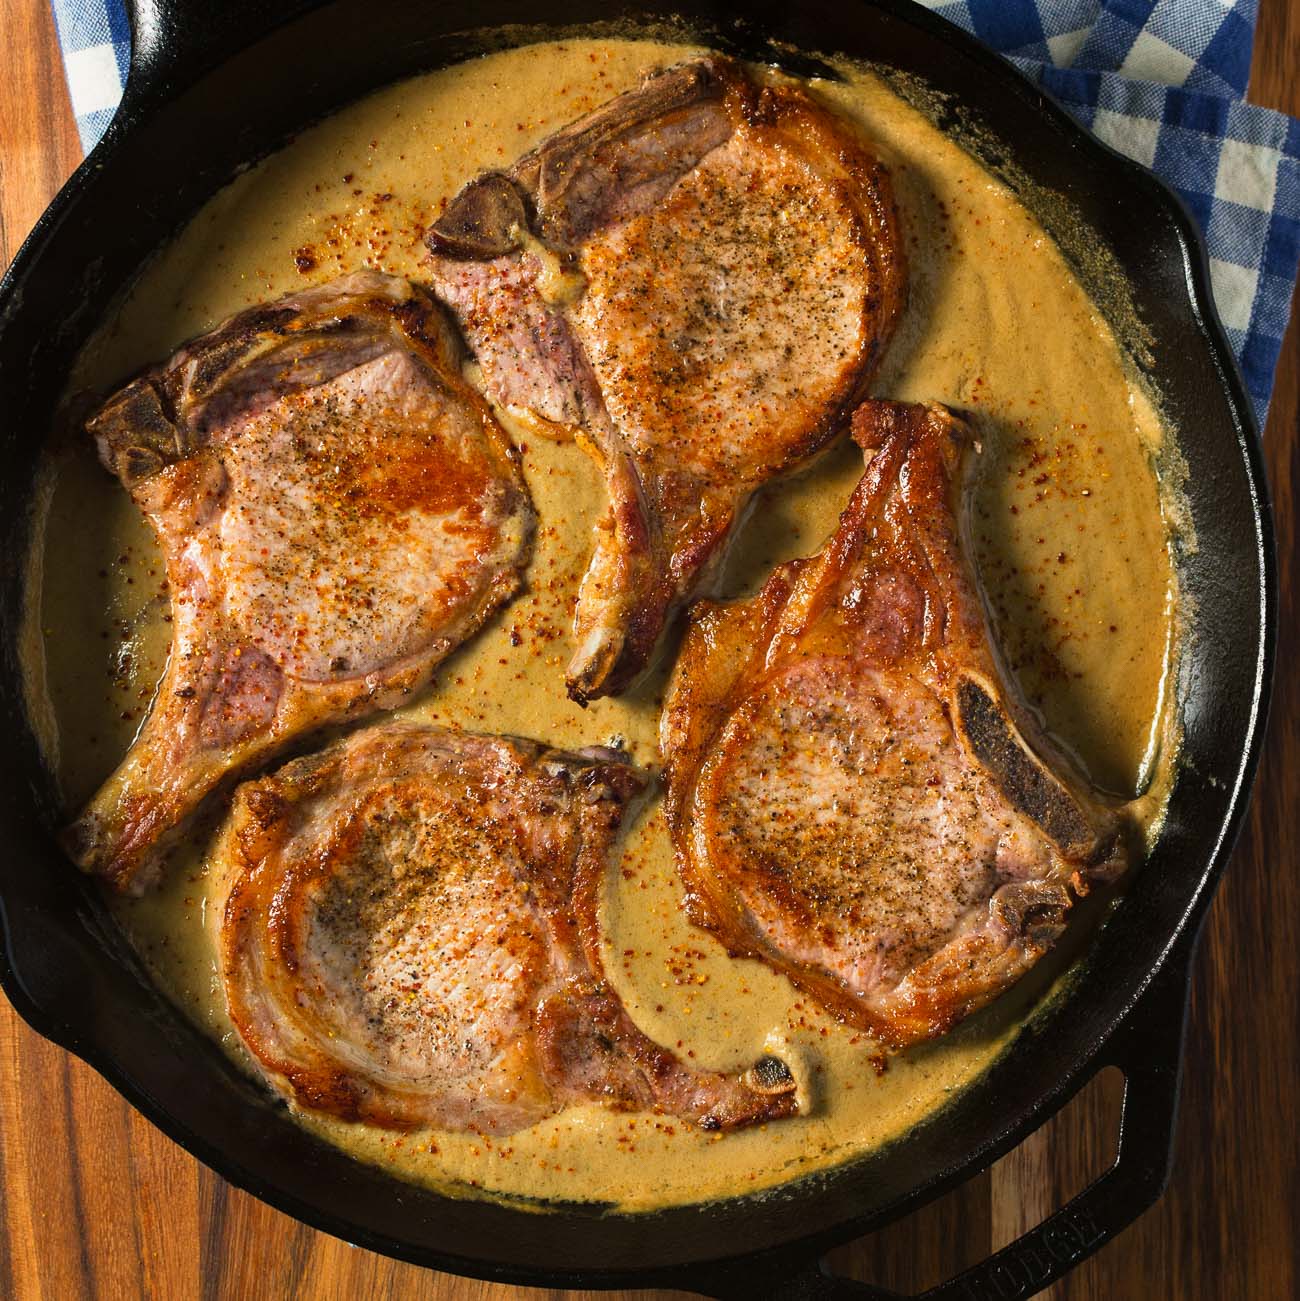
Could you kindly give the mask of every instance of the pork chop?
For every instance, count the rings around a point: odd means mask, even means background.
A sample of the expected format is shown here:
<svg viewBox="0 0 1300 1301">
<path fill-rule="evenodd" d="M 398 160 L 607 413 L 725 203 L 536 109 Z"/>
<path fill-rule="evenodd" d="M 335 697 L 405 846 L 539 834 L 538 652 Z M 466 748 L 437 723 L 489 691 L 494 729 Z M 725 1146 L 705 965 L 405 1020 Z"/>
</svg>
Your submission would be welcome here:
<svg viewBox="0 0 1300 1301">
<path fill-rule="evenodd" d="M 430 231 L 431 280 L 458 317 L 496 402 L 574 431 L 603 471 L 608 497 L 573 620 L 577 648 L 566 673 L 569 694 L 581 701 L 622 691 L 645 666 L 673 609 L 702 583 L 755 487 L 805 462 L 833 436 L 875 369 L 904 297 L 904 259 L 887 171 L 865 146 L 806 92 L 787 85 L 756 85 L 736 63 L 716 56 L 671 68 L 559 132 L 504 173 L 485 174 L 465 187 Z"/>
<path fill-rule="evenodd" d="M 598 908 L 607 862 L 630 802 L 642 791 L 646 778 L 613 751 L 557 752 L 531 742 L 395 721 L 371 727 L 240 789 L 214 864 L 226 891 L 218 947 L 228 1007 L 240 1034 L 273 1085 L 309 1109 L 382 1126 L 513 1133 L 577 1102 L 602 1101 L 621 1108 L 658 1108 L 715 1130 L 791 1115 L 796 1109 L 794 1080 L 781 1062 L 768 1057 L 740 1076 L 696 1071 L 639 1032 L 603 975 Z"/>
<path fill-rule="evenodd" d="M 101 456 L 151 522 L 164 553 L 173 617 L 171 654 L 150 715 L 130 751 L 64 838 L 76 862 L 121 888 L 140 888 L 156 872 L 161 849 L 221 779 L 263 762 L 303 732 L 393 705 L 429 680 L 435 666 L 516 590 L 531 541 L 532 510 L 512 446 L 485 403 L 461 378 L 456 337 L 441 311 L 404 280 L 363 271 L 239 314 L 124 388 L 88 423 Z"/>
<path fill-rule="evenodd" d="M 943 407 L 867 401 L 853 415 L 853 436 L 869 454 L 868 466 L 833 535 L 818 555 L 783 565 L 752 600 L 695 607 L 662 720 L 669 819 L 692 916 L 738 953 L 764 958 L 840 1017 L 896 1047 L 937 1035 L 1016 981 L 1060 937 L 1075 896 L 1122 871 L 1127 859 L 1122 820 L 1046 744 L 1002 686 L 973 573 L 960 545 L 956 483 L 970 432 Z"/>
</svg>

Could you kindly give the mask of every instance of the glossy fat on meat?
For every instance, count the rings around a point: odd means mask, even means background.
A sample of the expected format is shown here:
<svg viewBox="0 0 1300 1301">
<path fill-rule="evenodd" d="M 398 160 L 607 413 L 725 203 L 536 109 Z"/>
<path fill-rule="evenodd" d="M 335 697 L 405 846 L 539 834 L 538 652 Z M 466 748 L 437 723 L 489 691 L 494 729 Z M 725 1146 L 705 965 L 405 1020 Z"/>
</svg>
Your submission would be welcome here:
<svg viewBox="0 0 1300 1301">
<path fill-rule="evenodd" d="M 1060 936 L 1075 896 L 1121 872 L 1127 860 L 1122 816 L 1087 789 L 1002 688 L 973 574 L 959 542 L 957 480 L 971 441 L 966 425 L 942 407 L 867 401 L 854 413 L 853 434 L 868 453 L 867 469 L 833 535 L 818 555 L 779 567 L 756 597 L 731 604 L 700 603 L 694 610 L 662 718 L 670 825 L 692 915 L 738 953 L 764 958 L 844 1019 L 897 1047 L 939 1034 L 1022 976 Z"/>
<path fill-rule="evenodd" d="M 737 1077 L 694 1070 L 639 1031 L 604 978 L 598 913 L 606 867 L 630 803 L 642 792 L 647 778 L 613 751 L 557 752 L 531 742 L 390 721 L 240 788 L 212 868 L 218 875 L 220 968 L 232 1021 L 269 1080 L 304 1108 L 387 1127 L 515 1133 L 574 1103 L 593 1102 L 677 1114 L 711 1130 L 788 1116 L 796 1111 L 794 1079 L 771 1057 Z"/>
<path fill-rule="evenodd" d="M 532 541 L 532 510 L 513 448 L 486 405 L 461 379 L 457 342 L 444 316 L 425 295 L 397 277 L 361 272 L 238 315 L 111 398 L 89 424 L 105 465 L 119 476 L 154 528 L 164 554 L 172 607 L 173 647 L 151 714 L 127 757 L 64 837 L 76 862 L 121 888 L 140 888 L 157 874 L 160 852 L 222 778 L 261 764 L 302 733 L 400 703 L 515 590 Z"/>
<path fill-rule="evenodd" d="M 801 88 L 755 84 L 737 64 L 714 56 L 667 70 L 552 137 L 505 173 L 488 174 L 467 185 L 429 234 L 432 282 L 457 315 L 495 401 L 575 432 L 604 472 L 608 497 L 574 615 L 575 654 L 567 670 L 568 692 L 579 701 L 622 691 L 646 665 L 673 610 L 706 580 L 754 488 L 804 463 L 831 439 L 874 372 L 902 304 L 905 277 L 898 221 L 886 170 L 857 137 Z"/>
</svg>

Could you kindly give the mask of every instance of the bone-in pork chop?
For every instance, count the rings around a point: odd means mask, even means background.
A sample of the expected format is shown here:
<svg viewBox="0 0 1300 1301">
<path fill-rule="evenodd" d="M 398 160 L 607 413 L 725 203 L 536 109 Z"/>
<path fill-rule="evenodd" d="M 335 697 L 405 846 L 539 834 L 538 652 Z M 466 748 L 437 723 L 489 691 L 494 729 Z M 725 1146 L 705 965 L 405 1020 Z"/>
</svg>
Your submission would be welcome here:
<svg viewBox="0 0 1300 1301">
<path fill-rule="evenodd" d="M 555 135 L 504 173 L 487 174 L 468 184 L 430 233 L 432 281 L 460 320 L 495 401 L 574 431 L 602 468 L 609 497 L 573 619 L 577 649 L 568 669 L 568 692 L 579 701 L 622 691 L 645 665 L 674 606 L 698 588 L 755 487 L 807 460 L 827 442 L 868 381 L 892 330 L 904 290 L 903 254 L 887 172 L 866 148 L 802 89 L 755 85 L 735 63 L 712 57 L 670 69 Z"/>
<path fill-rule="evenodd" d="M 740 1076 L 695 1071 L 640 1032 L 603 976 L 598 905 L 608 859 L 630 801 L 642 791 L 646 778 L 612 751 L 561 753 L 528 741 L 466 734 L 403 721 L 362 730 L 330 748 L 241 787 L 214 864 L 226 893 L 220 925 L 220 964 L 232 1020 L 271 1082 L 306 1108 L 387 1127 L 516 1132 L 573 1103 L 600 1101 L 627 1108 L 655 1108 L 719 1130 L 795 1113 L 795 1083 L 782 1062 L 766 1057 Z"/>
<path fill-rule="evenodd" d="M 940 1033 L 1018 979 L 1059 938 L 1075 895 L 1119 872 L 1126 862 L 1120 819 L 1036 736 L 1001 686 L 975 581 L 959 542 L 955 484 L 969 433 L 943 407 L 867 402 L 853 416 L 853 436 L 871 456 L 835 534 L 818 555 L 781 566 L 752 600 L 696 606 L 662 720 L 670 822 L 692 914 L 736 952 L 762 957 L 838 1015 L 895 1047 Z"/>
<path fill-rule="evenodd" d="M 150 716 L 127 757 L 65 836 L 76 862 L 124 889 L 144 884 L 158 865 L 158 851 L 224 776 L 260 763 L 304 731 L 393 705 L 430 678 L 433 668 L 516 589 L 531 539 L 532 511 L 514 450 L 486 404 L 461 379 L 455 333 L 436 306 L 403 280 L 365 271 L 242 313 L 117 393 L 88 424 L 104 462 L 121 479 L 154 528 L 164 553 L 174 621 L 170 658 Z"/>
</svg>

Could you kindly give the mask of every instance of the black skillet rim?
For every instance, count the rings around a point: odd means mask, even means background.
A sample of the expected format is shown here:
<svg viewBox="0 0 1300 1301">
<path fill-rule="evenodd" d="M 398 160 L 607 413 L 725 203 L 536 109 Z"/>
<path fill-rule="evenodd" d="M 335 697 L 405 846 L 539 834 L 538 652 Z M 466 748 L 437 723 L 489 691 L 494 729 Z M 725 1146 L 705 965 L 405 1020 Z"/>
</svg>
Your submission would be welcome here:
<svg viewBox="0 0 1300 1301">
<path fill-rule="evenodd" d="M 0 983 L 17 1009 L 38 1032 L 86 1060 L 165 1133 L 232 1182 L 315 1227 L 389 1255 L 458 1272 L 514 1282 L 608 1286 L 684 1283 L 741 1262 L 754 1267 L 762 1258 L 784 1259 L 794 1253 L 804 1257 L 892 1219 L 960 1181 L 1021 1140 L 1075 1090 L 1099 1048 L 1130 1016 L 1181 936 L 1196 929 L 1238 831 L 1259 758 L 1276 642 L 1276 580 L 1273 535 L 1259 436 L 1241 378 L 1212 304 L 1205 249 L 1199 231 L 1177 197 L 1158 180 L 1084 131 L 1046 94 L 1011 65 L 944 20 L 900 0 L 877 0 L 876 6 L 975 61 L 1107 164 L 1171 216 L 1182 251 L 1189 306 L 1198 335 L 1206 341 L 1235 426 L 1237 446 L 1253 500 L 1261 609 L 1260 642 L 1254 670 L 1253 715 L 1226 814 L 1178 922 L 1140 984 L 1093 1041 L 1076 1047 L 1067 1072 L 1036 1103 L 966 1153 L 961 1162 L 936 1173 L 906 1196 L 867 1214 L 840 1221 L 834 1227 L 784 1240 L 768 1252 L 721 1255 L 655 1268 L 553 1268 L 508 1264 L 458 1256 L 358 1229 L 239 1167 L 157 1105 L 128 1072 L 100 1050 L 90 1033 L 59 1022 L 29 998 L 13 966 L 8 913 L 3 916 Z M 54 225 L 77 201 L 93 170 L 110 163 L 118 140 L 158 109 L 127 102 L 107 136 L 45 211 L 0 283 L 0 316 Z M 805 1184 L 787 1185 L 796 1203 L 808 1200 Z M 983 1089 L 997 1067 L 964 1092 Z M 640 1217 L 648 1229 L 665 1216 Z M 740 1197 L 726 1204 L 737 1209 L 752 1200 Z"/>
</svg>

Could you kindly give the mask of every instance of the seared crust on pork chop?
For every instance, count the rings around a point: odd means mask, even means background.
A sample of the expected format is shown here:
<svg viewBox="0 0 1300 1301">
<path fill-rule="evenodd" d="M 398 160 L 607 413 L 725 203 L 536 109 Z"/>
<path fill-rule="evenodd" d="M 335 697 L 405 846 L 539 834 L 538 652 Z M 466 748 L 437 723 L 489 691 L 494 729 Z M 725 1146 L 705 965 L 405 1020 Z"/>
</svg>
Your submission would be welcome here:
<svg viewBox="0 0 1300 1301">
<path fill-rule="evenodd" d="M 103 458 L 151 522 L 164 553 L 173 617 L 171 654 L 149 718 L 124 761 L 64 837 L 75 861 L 121 888 L 140 888 L 157 869 L 159 852 L 225 775 L 247 771 L 308 730 L 394 705 L 428 681 L 435 666 L 516 590 L 531 544 L 532 510 L 514 450 L 486 404 L 462 379 L 456 336 L 435 304 L 400 278 L 361 272 L 241 313 L 124 388 L 88 423 Z"/>
<path fill-rule="evenodd" d="M 973 573 L 960 545 L 955 481 L 971 437 L 963 422 L 941 407 L 867 401 L 854 413 L 853 435 L 868 453 L 867 470 L 823 551 L 779 568 L 755 597 L 728 605 L 701 603 L 693 612 L 662 720 L 670 824 L 692 915 L 736 951 L 768 960 L 841 1018 L 896 1046 L 937 1035 L 1016 981 L 1059 938 L 1076 895 L 1122 871 L 1127 859 L 1121 819 L 1050 751 L 1002 687 Z"/>
<path fill-rule="evenodd" d="M 506 172 L 487 174 L 468 184 L 430 233 L 432 282 L 457 315 L 495 401 L 573 431 L 603 470 L 608 496 L 573 621 L 577 649 L 567 671 L 568 692 L 579 701 L 622 691 L 646 665 L 675 606 L 699 589 L 755 487 L 804 463 L 836 433 L 876 368 L 902 303 L 905 275 L 899 225 L 886 170 L 848 128 L 800 88 L 755 84 L 736 62 L 712 57 L 666 70 L 552 137 Z"/>
<path fill-rule="evenodd" d="M 387 1127 L 516 1132 L 575 1102 L 603 1101 L 618 1107 L 664 1110 L 714 1130 L 792 1115 L 796 1109 L 794 1081 L 783 1064 L 770 1057 L 738 1076 L 696 1071 L 639 1032 L 603 975 L 598 907 L 608 859 L 630 802 L 642 791 L 646 778 L 613 751 L 562 753 L 523 740 L 467 734 L 403 721 L 361 730 L 339 744 L 241 787 L 214 865 L 225 892 L 219 935 L 220 966 L 232 1020 L 271 1082 L 306 1108 Z"/>
</svg>

